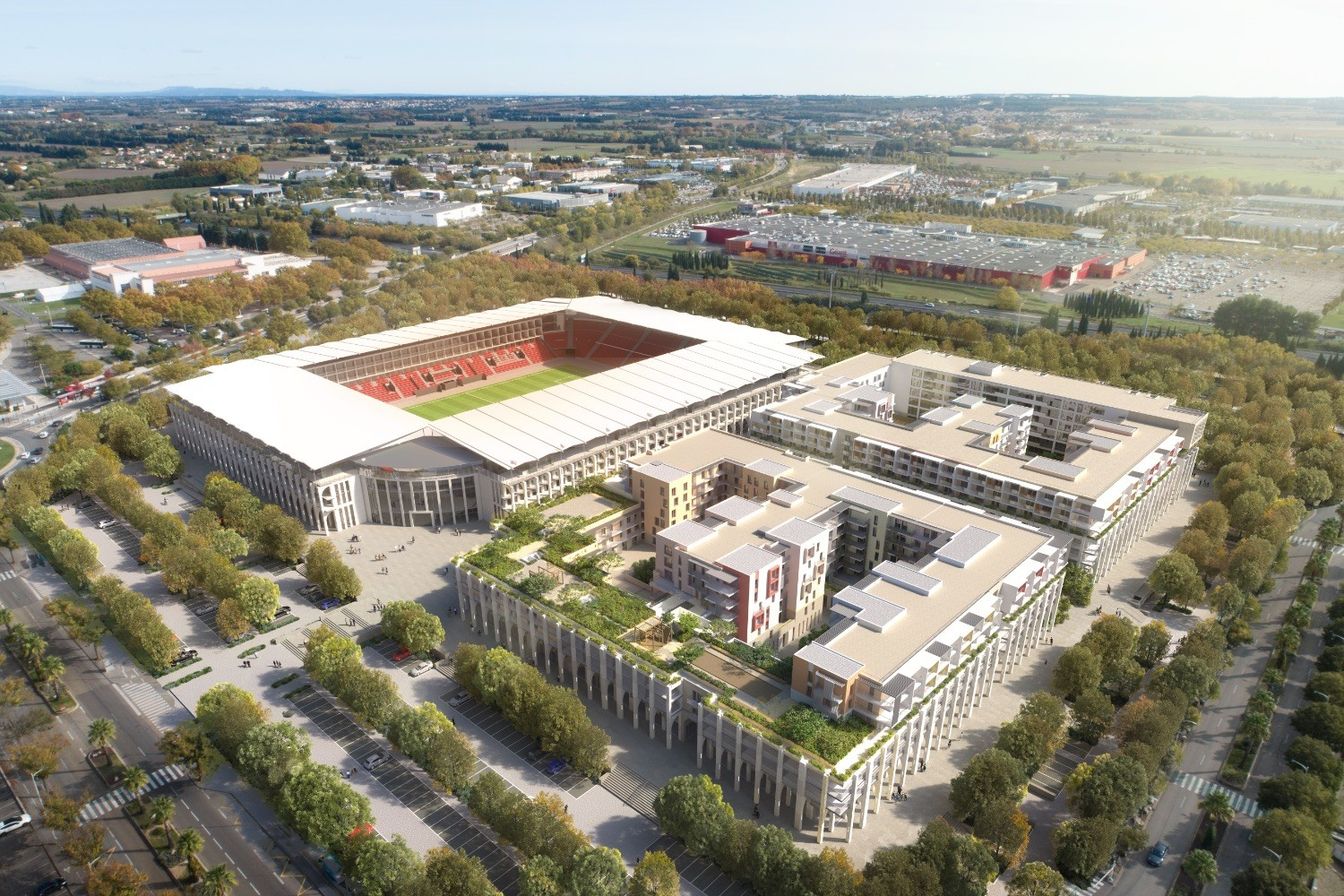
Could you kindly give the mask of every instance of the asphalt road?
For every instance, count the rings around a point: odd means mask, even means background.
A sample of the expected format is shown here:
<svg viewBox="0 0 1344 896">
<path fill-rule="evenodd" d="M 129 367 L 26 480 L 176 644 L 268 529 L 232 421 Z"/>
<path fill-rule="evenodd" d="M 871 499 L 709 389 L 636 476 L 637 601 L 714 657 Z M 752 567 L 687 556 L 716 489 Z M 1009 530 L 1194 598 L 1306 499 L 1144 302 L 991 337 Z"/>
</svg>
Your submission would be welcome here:
<svg viewBox="0 0 1344 896">
<path fill-rule="evenodd" d="M 285 864 L 268 833 L 233 795 L 238 783 L 227 768 L 202 787 L 188 780 L 174 783 L 157 792 L 173 795 L 178 805 L 174 826 L 198 828 L 206 842 L 200 858 L 207 865 L 226 864 L 234 869 L 240 882 L 235 893 L 298 893 L 302 882 L 292 874 L 282 877 L 275 872 Z M 79 646 L 54 631 L 46 633 L 52 650 L 61 654 L 67 665 L 65 680 L 80 707 L 60 717 L 57 723 L 81 753 L 89 721 L 99 717 L 112 719 L 117 725 L 116 749 L 125 761 L 152 771 L 167 764 L 157 747 L 159 732 L 102 670 L 103 665 L 88 658 Z M 16 619 L 35 629 L 55 627 L 42 609 L 42 599 L 20 571 L 20 576 L 0 581 L 0 602 L 15 612 Z M 121 817 L 119 810 L 101 819 L 126 857 L 144 871 L 156 871 L 155 878 L 164 878 L 130 822 Z M 106 647 L 121 679 L 136 682 L 152 682 L 126 659 L 119 658 L 120 646 L 113 643 Z M 61 872 L 71 879 L 78 877 L 67 864 L 61 864 Z M 105 787 L 92 793 L 95 798 L 106 791 Z M 15 785 L 23 793 L 27 781 Z M 64 862 L 57 852 L 57 863 Z"/>
<path fill-rule="evenodd" d="M 1232 665 L 1220 677 L 1220 693 L 1205 704 L 1199 724 L 1190 732 L 1178 770 L 1214 783 L 1238 728 L 1248 700 L 1268 662 L 1273 640 L 1281 625 L 1311 547 L 1289 543 L 1290 558 L 1288 571 L 1276 578 L 1276 588 L 1261 598 L 1263 610 L 1260 620 L 1252 625 L 1252 643 L 1232 649 Z M 1147 826 L 1148 844 L 1163 840 L 1171 845 L 1171 852 L 1163 866 L 1154 869 L 1145 864 L 1145 849 L 1132 854 L 1122 863 L 1118 882 L 1101 893 L 1111 896 L 1156 896 L 1167 893 L 1173 885 L 1181 864 L 1192 843 L 1202 813 L 1198 806 L 1201 796 L 1173 783 L 1166 788 L 1151 814 Z M 1333 514 L 1333 508 L 1321 508 L 1312 513 L 1297 532 L 1310 538 L 1324 519 Z M 1245 843 L 1225 839 L 1219 854 L 1220 866 L 1231 867 L 1231 855 L 1245 849 Z M 1245 816 L 1238 816 L 1237 824 L 1245 825 Z"/>
</svg>

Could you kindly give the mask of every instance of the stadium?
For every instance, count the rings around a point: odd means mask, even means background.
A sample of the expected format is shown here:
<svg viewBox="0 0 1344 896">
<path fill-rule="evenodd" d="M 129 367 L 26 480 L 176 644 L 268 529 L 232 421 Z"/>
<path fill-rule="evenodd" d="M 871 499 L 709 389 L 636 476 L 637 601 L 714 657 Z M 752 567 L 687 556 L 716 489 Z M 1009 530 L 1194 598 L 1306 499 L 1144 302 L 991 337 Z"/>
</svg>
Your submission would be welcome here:
<svg viewBox="0 0 1344 896">
<path fill-rule="evenodd" d="M 816 358 L 791 335 L 600 296 L 545 299 L 210 367 L 200 377 L 166 387 L 173 398 L 170 431 L 177 444 L 295 515 L 313 530 L 334 533 L 361 523 L 438 527 L 492 517 L 515 507 L 548 499 L 588 477 L 612 475 L 626 461 L 709 427 L 741 432 L 754 410 L 782 397 L 784 383 Z"/>
</svg>

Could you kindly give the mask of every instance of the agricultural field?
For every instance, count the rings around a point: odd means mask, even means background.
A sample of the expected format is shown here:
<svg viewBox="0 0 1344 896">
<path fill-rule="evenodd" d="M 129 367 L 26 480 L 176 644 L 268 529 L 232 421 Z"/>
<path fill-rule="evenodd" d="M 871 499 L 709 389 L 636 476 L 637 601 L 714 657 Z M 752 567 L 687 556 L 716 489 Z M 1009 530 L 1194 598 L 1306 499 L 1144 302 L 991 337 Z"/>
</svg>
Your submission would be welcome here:
<svg viewBox="0 0 1344 896">
<path fill-rule="evenodd" d="M 501 401 L 581 378 L 590 372 L 576 366 L 560 364 L 535 372 L 488 384 L 466 391 L 462 391 L 407 408 L 410 412 L 428 420 L 438 420 Z"/>
<path fill-rule="evenodd" d="M 55 200 L 43 200 L 49 206 L 62 207 L 70 203 L 82 211 L 92 208 L 124 209 L 135 208 L 168 208 L 174 194 L 191 195 L 205 195 L 205 188 L 178 188 L 92 195 L 66 198 Z"/>
</svg>

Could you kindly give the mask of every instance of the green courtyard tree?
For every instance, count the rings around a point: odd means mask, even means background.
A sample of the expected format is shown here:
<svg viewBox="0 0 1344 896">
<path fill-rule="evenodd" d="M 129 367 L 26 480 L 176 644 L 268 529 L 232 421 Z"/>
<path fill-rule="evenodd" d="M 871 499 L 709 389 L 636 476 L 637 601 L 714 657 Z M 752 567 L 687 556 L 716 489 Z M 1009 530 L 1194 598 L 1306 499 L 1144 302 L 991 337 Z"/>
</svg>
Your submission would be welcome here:
<svg viewBox="0 0 1344 896">
<path fill-rule="evenodd" d="M 674 862 L 664 851 L 647 851 L 636 865 L 630 880 L 629 896 L 678 896 L 680 889 L 680 878 Z"/>
<path fill-rule="evenodd" d="M 1267 809 L 1294 809 L 1309 815 L 1327 830 L 1333 830 L 1337 823 L 1336 793 L 1326 788 L 1318 778 L 1307 772 L 1295 769 L 1267 779 L 1260 783 L 1258 798 L 1260 805 Z"/>
<path fill-rule="evenodd" d="M 249 731 L 254 727 L 266 723 L 267 711 L 250 693 L 233 684 L 222 683 L 212 687 L 203 694 L 197 704 L 197 720 L 201 728 L 225 757 L 233 760 Z"/>
<path fill-rule="evenodd" d="M 1065 882 L 1063 876 L 1056 870 L 1041 862 L 1033 862 L 1022 865 L 1007 883 L 1008 896 L 1062 896 Z"/>
<path fill-rule="evenodd" d="M 277 793 L 291 770 L 309 760 L 311 745 L 308 735 L 287 721 L 255 725 L 245 735 L 237 751 L 236 765 L 240 774 L 265 794 L 272 796 Z"/>
<path fill-rule="evenodd" d="M 1302 878 L 1272 859 L 1256 859 L 1247 868 L 1232 876 L 1231 891 L 1232 896 L 1310 896 Z"/>
<path fill-rule="evenodd" d="M 991 748 L 973 757 L 962 772 L 951 782 L 950 799 L 954 811 L 960 819 L 974 817 L 978 809 L 993 803 L 1003 801 L 1015 803 L 1021 799 L 1026 787 L 1028 776 L 1020 761 L 1002 750 Z"/>
<path fill-rule="evenodd" d="M 1053 835 L 1056 865 L 1065 875 L 1082 880 L 1089 879 L 1102 869 L 1113 853 L 1119 834 L 1119 826 L 1112 820 L 1102 817 L 1069 819 L 1056 828 Z"/>
<path fill-rule="evenodd" d="M 359 891 L 367 896 L 396 896 L 414 891 L 424 878 L 424 867 L 420 858 L 406 843 L 402 835 L 396 835 L 390 840 L 385 840 L 373 833 L 355 836 L 345 845 L 343 866 L 352 880 L 358 885 Z"/>
<path fill-rule="evenodd" d="M 1134 652 L 1134 657 L 1144 669 L 1153 669 L 1165 655 L 1171 640 L 1170 633 L 1166 625 L 1159 620 L 1154 620 L 1140 629 Z"/>
<path fill-rule="evenodd" d="M 1065 779 L 1070 805 L 1083 818 L 1101 817 L 1119 822 L 1135 814 L 1148 798 L 1148 774 L 1143 765 L 1133 758 L 1124 754 L 1110 753 L 1099 757 L 1094 763 L 1082 763 Z"/>
<path fill-rule="evenodd" d="M 1086 646 L 1078 644 L 1065 651 L 1056 662 L 1052 677 L 1052 687 L 1054 691 L 1067 699 L 1073 699 L 1085 691 L 1098 689 L 1102 680 L 1101 659 Z"/>
<path fill-rule="evenodd" d="M 1274 809 L 1255 820 L 1251 842 L 1258 848 L 1272 851 L 1280 857 L 1282 866 L 1303 879 L 1331 861 L 1332 843 L 1328 831 L 1309 815 L 1295 810 Z"/>
<path fill-rule="evenodd" d="M 330 849 L 340 843 L 356 829 L 372 822 L 372 813 L 368 799 L 355 792 L 341 777 L 338 771 L 330 766 L 309 762 L 296 767 L 286 779 L 275 803 L 280 817 L 307 841 L 321 848 Z"/>
<path fill-rule="evenodd" d="M 1326 788 L 1332 791 L 1338 791 L 1344 782 L 1344 763 L 1330 746 L 1323 741 L 1311 736 L 1303 736 L 1295 739 L 1285 752 L 1284 757 L 1290 767 L 1303 767 L 1306 771 L 1319 779 Z"/>
<path fill-rule="evenodd" d="M 721 788 L 705 775 L 684 775 L 672 778 L 659 790 L 654 806 L 660 826 L 669 834 L 683 841 L 689 850 L 696 855 L 707 855 L 722 840 L 733 821 L 733 811 L 724 800 Z"/>
<path fill-rule="evenodd" d="M 1159 559 L 1148 579 L 1148 583 L 1154 591 L 1174 603 L 1187 607 L 1197 605 L 1202 602 L 1204 595 L 1204 586 L 1198 569 L 1193 560 L 1183 554 L 1172 552 Z"/>
<path fill-rule="evenodd" d="M 441 646 L 445 637 L 443 626 L 438 618 L 413 601 L 394 601 L 385 606 L 382 613 L 382 630 L 384 635 L 417 654 L 426 653 Z"/>
<path fill-rule="evenodd" d="M 259 628 L 269 623 L 273 620 L 280 605 L 280 587 L 271 579 L 253 575 L 242 579 L 235 594 L 234 598 L 243 614 L 252 625 Z"/>
</svg>

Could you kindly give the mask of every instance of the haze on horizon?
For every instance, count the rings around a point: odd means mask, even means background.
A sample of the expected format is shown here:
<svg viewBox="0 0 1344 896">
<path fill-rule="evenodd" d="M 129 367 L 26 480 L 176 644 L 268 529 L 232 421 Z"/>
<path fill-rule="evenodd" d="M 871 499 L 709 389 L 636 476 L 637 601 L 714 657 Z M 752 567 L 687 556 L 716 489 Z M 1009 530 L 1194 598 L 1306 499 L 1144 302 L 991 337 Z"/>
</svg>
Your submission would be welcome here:
<svg viewBox="0 0 1344 896">
<path fill-rule="evenodd" d="M 1246 0 L 1093 0 L 950 0 L 933 3 L 869 0 L 834 5 L 795 0 L 733 5 L 695 0 L 660 4 L 558 4 L 525 0 L 494 6 L 456 1 L 409 8 L 343 1 L 292 0 L 225 13 L 219 6 L 143 0 L 130 12 L 120 4 L 74 0 L 59 7 L 25 3 L 5 12 L 9 37 L 0 70 L 0 84 L 75 92 L 141 91 L 172 85 L 284 88 L 342 94 L 801 94 L 956 95 L 970 93 L 1057 93 L 1147 96 L 1344 96 L 1344 68 L 1336 64 L 1339 12 L 1336 0 L 1295 0 L 1253 5 Z"/>
</svg>

